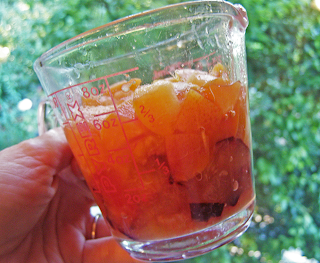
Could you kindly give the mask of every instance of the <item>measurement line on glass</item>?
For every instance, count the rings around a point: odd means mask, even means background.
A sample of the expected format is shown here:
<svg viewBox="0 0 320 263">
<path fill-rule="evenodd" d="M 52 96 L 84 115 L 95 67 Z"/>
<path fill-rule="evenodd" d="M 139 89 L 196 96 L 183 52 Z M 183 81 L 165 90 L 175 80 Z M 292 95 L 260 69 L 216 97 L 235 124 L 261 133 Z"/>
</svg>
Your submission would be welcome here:
<svg viewBox="0 0 320 263">
<path fill-rule="evenodd" d="M 95 115 L 94 116 L 94 117 L 98 117 L 111 114 L 111 113 L 115 113 L 115 111 L 112 111 L 108 112 L 102 113 Z"/>
<path fill-rule="evenodd" d="M 54 92 L 48 95 L 48 97 L 50 97 L 57 93 L 59 93 L 65 90 L 82 85 L 84 85 L 93 82 L 116 76 L 121 75 L 135 71 L 139 69 L 139 67 L 135 67 L 130 69 L 122 71 L 108 75 L 104 76 L 84 82 L 73 85 L 67 87 Z"/>
<path fill-rule="evenodd" d="M 140 188 L 128 189 L 123 190 L 126 191 L 141 190 L 144 189 L 144 183 L 142 179 L 141 174 L 139 170 L 139 168 L 135 160 L 133 152 L 130 146 L 129 140 L 125 131 L 124 124 L 121 119 L 120 116 L 119 112 L 117 108 L 117 103 L 116 103 L 110 88 L 110 86 L 107 78 L 105 78 L 105 81 L 107 85 L 107 88 L 109 92 L 113 105 L 115 109 L 115 112 L 118 118 L 118 120 L 128 148 L 134 166 L 138 174 L 140 183 L 141 185 L 141 189 Z"/>
<path fill-rule="evenodd" d="M 96 164 L 102 161 L 97 161 L 101 155 L 101 150 L 96 138 L 95 139 L 94 134 L 90 129 L 90 120 L 88 120 L 84 114 L 82 104 L 82 97 L 86 99 L 92 98 L 94 99 L 104 93 L 111 99 L 114 109 L 113 110 L 91 115 L 95 118 L 112 114 L 116 114 L 115 118 L 107 119 L 102 122 L 97 120 L 93 120 L 93 124 L 96 129 L 111 129 L 119 126 L 126 142 L 126 146 L 120 149 L 111 149 L 107 152 L 114 152 L 119 151 L 120 155 L 115 155 L 115 160 L 116 162 L 125 164 L 130 158 L 137 173 L 136 174 L 139 183 L 141 184 L 137 187 L 121 190 L 128 191 L 144 190 L 144 183 L 141 176 L 143 174 L 152 172 L 154 171 L 140 171 L 135 159 L 126 132 L 126 123 L 137 121 L 137 118 L 126 120 L 122 120 L 117 107 L 118 105 L 110 86 L 109 83 L 110 78 L 132 72 L 137 70 L 140 68 L 137 67 L 108 75 L 73 85 L 52 93 L 49 96 L 53 101 L 55 108 L 60 108 L 62 115 L 65 120 L 63 125 L 69 125 L 78 145 L 81 150 L 79 157 L 84 158 L 88 167 L 93 167 L 88 164 L 94 162 Z M 91 171 L 91 173 L 101 172 L 98 167 L 94 166 L 96 171 Z M 128 153 L 121 153 L 124 149 Z M 78 129 L 77 133 L 74 129 Z M 111 180 L 109 184 L 113 184 Z"/>
</svg>

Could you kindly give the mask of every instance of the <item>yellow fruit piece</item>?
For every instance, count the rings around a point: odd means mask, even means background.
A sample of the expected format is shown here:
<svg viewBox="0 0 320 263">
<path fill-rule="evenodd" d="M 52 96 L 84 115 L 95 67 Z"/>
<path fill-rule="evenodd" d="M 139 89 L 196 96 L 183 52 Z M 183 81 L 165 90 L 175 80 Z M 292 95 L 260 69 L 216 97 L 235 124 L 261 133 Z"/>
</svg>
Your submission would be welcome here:
<svg viewBox="0 0 320 263">
<path fill-rule="evenodd" d="M 112 103 L 119 104 L 125 101 L 128 97 L 132 96 L 133 92 L 141 83 L 141 79 L 135 78 L 132 79 L 126 82 L 125 80 L 115 83 L 108 88 L 103 84 L 98 87 L 100 87 L 99 94 L 91 94 L 88 89 L 87 95 L 86 97 L 82 97 L 82 105 L 85 106 L 97 106 L 101 105 L 106 106 L 114 104 Z M 109 90 L 110 89 L 111 92 L 111 96 Z"/>
<path fill-rule="evenodd" d="M 214 82 L 210 82 L 206 83 L 203 88 L 200 89 L 200 93 L 205 97 L 211 101 L 215 103 L 222 109 L 223 113 L 225 113 L 229 111 L 234 109 L 234 105 L 235 105 L 240 96 L 240 91 L 241 85 L 240 81 L 238 81 L 230 85 L 218 85 Z"/>
<path fill-rule="evenodd" d="M 222 76 L 227 74 L 227 72 L 225 68 L 221 63 L 219 63 L 215 64 L 215 65 L 210 72 L 211 75 L 217 77 L 222 77 Z"/>
<path fill-rule="evenodd" d="M 135 90 L 134 94 L 133 103 L 134 109 L 138 118 L 147 128 L 156 133 L 162 135 L 169 134 L 173 132 L 173 125 L 179 112 L 180 108 L 180 103 L 178 98 L 175 92 L 173 82 L 165 80 L 160 80 L 151 84 L 145 85 Z"/>
</svg>

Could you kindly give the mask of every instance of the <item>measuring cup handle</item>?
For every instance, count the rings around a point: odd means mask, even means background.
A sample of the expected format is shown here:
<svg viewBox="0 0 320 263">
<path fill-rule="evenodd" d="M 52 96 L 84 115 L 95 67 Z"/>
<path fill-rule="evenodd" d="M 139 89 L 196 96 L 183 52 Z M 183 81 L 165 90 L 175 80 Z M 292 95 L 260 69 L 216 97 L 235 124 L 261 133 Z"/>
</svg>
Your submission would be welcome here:
<svg viewBox="0 0 320 263">
<path fill-rule="evenodd" d="M 50 115 L 49 113 L 49 109 L 53 110 L 52 109 L 50 104 L 49 101 L 43 101 L 39 103 L 38 108 L 37 116 L 38 124 L 38 134 L 41 135 L 43 134 L 50 129 L 58 126 L 57 119 L 53 116 L 52 111 Z M 54 117 L 54 121 L 53 119 Z"/>
<path fill-rule="evenodd" d="M 38 134 L 40 135 L 44 134 L 47 130 L 46 124 L 45 124 L 46 106 L 46 101 L 42 101 L 44 102 L 40 102 L 38 106 L 37 118 L 38 122 Z"/>
</svg>

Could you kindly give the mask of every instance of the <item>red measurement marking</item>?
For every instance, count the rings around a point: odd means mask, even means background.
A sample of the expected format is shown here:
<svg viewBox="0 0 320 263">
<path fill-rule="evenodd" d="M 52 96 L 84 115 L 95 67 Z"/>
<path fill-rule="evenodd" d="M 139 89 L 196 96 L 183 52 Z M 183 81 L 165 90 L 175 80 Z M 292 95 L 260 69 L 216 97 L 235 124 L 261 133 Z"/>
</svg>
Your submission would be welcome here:
<svg viewBox="0 0 320 263">
<path fill-rule="evenodd" d="M 207 55 L 193 60 L 193 62 L 196 62 L 201 60 L 206 59 L 211 56 L 215 54 L 216 52 L 215 51 Z"/>
<path fill-rule="evenodd" d="M 124 192 L 131 192 L 136 191 L 140 191 L 144 189 L 144 188 L 143 184 L 142 187 L 140 187 L 129 189 L 125 189 Z"/>
<path fill-rule="evenodd" d="M 97 117 L 110 114 L 115 112 L 116 111 L 111 111 L 109 112 L 102 113 L 100 114 L 94 115 L 94 117 Z"/>
<path fill-rule="evenodd" d="M 66 110 L 65 105 L 65 103 L 63 108 L 61 104 L 61 103 L 58 97 L 58 95 L 57 96 L 56 94 L 54 98 L 56 98 L 62 113 L 60 114 L 63 115 L 65 120 L 67 120 L 69 115 L 68 113 L 68 117 L 66 112 L 67 108 Z"/>
<path fill-rule="evenodd" d="M 80 108 L 80 106 L 76 100 L 73 105 L 67 104 L 68 107 L 71 113 L 74 120 L 75 121 L 76 121 L 78 117 L 83 120 L 84 118 L 83 114 Z"/>
<path fill-rule="evenodd" d="M 87 123 L 88 122 L 81 122 L 80 124 L 80 122 L 76 124 L 76 126 L 80 135 L 82 138 L 89 137 L 91 136 L 91 132 L 89 127 Z"/>
<path fill-rule="evenodd" d="M 126 197 L 127 204 L 131 205 L 138 204 L 142 202 L 146 202 L 147 200 L 146 195 L 144 194 L 125 194 L 125 199 Z"/>
<path fill-rule="evenodd" d="M 146 117 L 150 111 L 150 109 L 145 113 L 144 117 Z"/>
<path fill-rule="evenodd" d="M 102 176 L 101 179 L 100 178 L 104 191 L 105 192 L 109 193 L 112 192 L 117 192 L 116 188 L 115 187 L 111 182 L 109 178 L 105 176 Z"/>
<path fill-rule="evenodd" d="M 143 105 L 140 105 L 139 107 L 141 110 L 141 114 L 144 114 L 144 118 L 148 117 L 148 119 L 150 123 L 154 122 L 155 119 L 154 118 L 152 114 L 149 114 L 150 110 L 149 108 L 147 111 Z"/>
<path fill-rule="evenodd" d="M 135 67 L 127 70 L 121 71 L 120 72 L 105 76 L 107 77 L 107 78 L 115 76 L 124 74 L 134 71 L 139 70 L 139 67 Z"/>
<path fill-rule="evenodd" d="M 108 150 L 108 152 L 112 152 L 125 150 L 129 150 L 129 149 L 128 145 L 127 147 L 120 148 L 111 150 Z"/>
<path fill-rule="evenodd" d="M 156 171 L 154 168 L 153 170 L 143 171 L 144 172 L 139 172 L 139 174 L 142 174 L 140 175 L 151 173 Z"/>
<path fill-rule="evenodd" d="M 94 139 L 86 139 L 85 141 L 85 145 L 89 155 L 91 156 L 95 155 L 99 155 L 100 153 L 98 148 L 97 147 L 96 143 Z"/>
<path fill-rule="evenodd" d="M 53 98 L 54 106 L 56 109 L 58 106 L 58 102 L 56 97 Z"/>
<path fill-rule="evenodd" d="M 165 163 L 164 161 L 158 168 L 159 169 L 163 168 L 162 167 Z"/>
<path fill-rule="evenodd" d="M 130 120 L 122 122 L 125 124 L 126 123 L 135 122 L 133 121 L 138 121 L 138 119 L 132 119 Z"/>
<path fill-rule="evenodd" d="M 111 155 L 108 157 L 106 159 L 108 163 L 113 165 L 114 164 L 121 164 L 119 165 L 129 163 L 131 160 L 128 154 L 119 154 L 121 155 L 117 155 L 115 156 Z"/>
<path fill-rule="evenodd" d="M 126 70 L 115 73 L 101 77 L 91 80 L 81 83 L 70 86 L 57 91 L 50 94 L 47 96 L 49 97 L 55 94 L 68 89 L 78 86 L 93 82 L 100 80 L 105 79 L 116 76 L 124 74 L 135 71 L 139 69 L 139 67 L 136 67 Z"/>
<path fill-rule="evenodd" d="M 68 125 L 69 125 L 75 139 L 81 152 L 81 154 L 77 155 L 80 157 L 84 157 L 84 159 L 87 165 L 85 166 L 88 167 L 89 170 L 92 175 L 95 173 L 91 170 L 91 167 L 88 162 L 87 158 L 85 158 L 85 156 L 83 152 L 83 150 L 75 133 L 70 124 L 69 122 Z"/>
<path fill-rule="evenodd" d="M 139 175 L 139 179 L 141 184 L 141 188 L 136 188 L 139 189 L 144 189 L 144 184 L 139 172 L 139 169 L 135 160 L 134 157 L 132 150 L 130 147 L 129 139 L 128 138 L 125 132 L 125 130 L 118 111 L 117 108 L 115 101 L 113 96 L 111 96 L 112 101 L 115 108 L 115 111 L 117 115 L 120 125 L 121 129 L 126 141 L 128 147 L 129 153 L 130 151 L 130 156 L 133 161 L 134 166 Z M 109 93 L 110 94 L 112 94 L 111 91 L 107 78 L 105 78 L 105 79 Z M 127 191 L 130 191 L 135 189 L 131 189 Z M 136 69 L 138 69 L 137 67 Z"/>
<path fill-rule="evenodd" d="M 158 158 L 157 157 L 156 162 L 158 166 L 158 170 L 161 170 L 165 175 L 166 173 L 166 175 L 170 173 L 169 167 L 165 165 L 165 162 L 162 162 L 160 165 L 160 162 Z"/>
</svg>

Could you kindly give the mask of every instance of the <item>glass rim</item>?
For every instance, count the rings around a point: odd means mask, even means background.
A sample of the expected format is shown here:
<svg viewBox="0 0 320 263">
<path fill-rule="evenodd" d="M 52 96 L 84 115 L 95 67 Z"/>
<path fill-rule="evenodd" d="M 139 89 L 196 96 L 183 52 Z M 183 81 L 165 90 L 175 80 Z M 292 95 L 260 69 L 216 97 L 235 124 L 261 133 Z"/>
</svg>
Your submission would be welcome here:
<svg viewBox="0 0 320 263">
<path fill-rule="evenodd" d="M 184 7 L 185 9 L 192 6 L 200 4 L 211 4 L 216 3 L 223 4 L 227 7 L 221 12 L 207 12 L 213 15 L 226 15 L 231 16 L 237 19 L 240 23 L 243 28 L 246 29 L 248 25 L 248 21 L 246 11 L 240 4 L 234 4 L 228 1 L 222 0 L 192 0 L 194 1 L 189 1 L 172 4 L 144 11 L 134 14 L 123 17 L 86 31 L 66 40 L 44 52 L 40 57 L 38 57 L 34 63 L 34 69 L 36 70 L 42 67 L 42 61 L 46 61 L 49 60 L 62 52 L 67 52 L 68 50 L 72 50 L 80 46 L 97 40 L 97 38 L 87 41 L 81 44 L 77 44 L 73 45 L 68 48 L 67 46 L 72 43 L 85 38 L 106 28 L 110 28 L 127 22 L 136 19 L 160 12 L 168 9 L 175 8 Z M 112 37 L 126 31 L 119 31 L 112 35 L 104 36 L 104 38 L 108 37 Z M 189 18 L 205 14 L 204 12 L 198 14 L 194 13 Z M 230 13 L 230 10 L 234 11 L 234 14 Z M 131 30 L 135 27 L 133 26 Z"/>
</svg>

